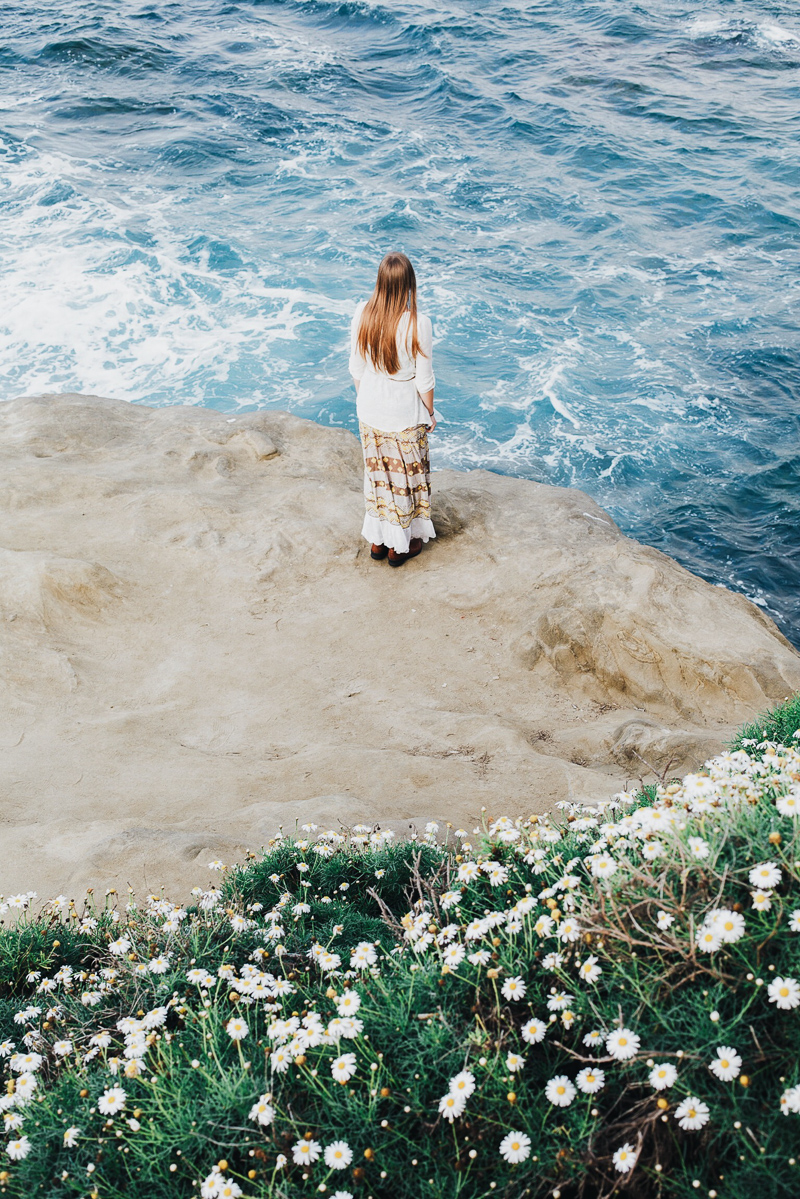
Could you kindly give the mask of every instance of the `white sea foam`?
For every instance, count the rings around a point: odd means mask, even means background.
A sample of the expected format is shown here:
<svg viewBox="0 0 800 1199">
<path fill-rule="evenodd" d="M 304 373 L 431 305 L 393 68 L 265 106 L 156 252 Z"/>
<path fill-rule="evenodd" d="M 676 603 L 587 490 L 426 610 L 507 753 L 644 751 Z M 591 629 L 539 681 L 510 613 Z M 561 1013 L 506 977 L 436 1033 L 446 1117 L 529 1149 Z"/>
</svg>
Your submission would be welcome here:
<svg viewBox="0 0 800 1199">
<path fill-rule="evenodd" d="M 187 260 L 187 248 L 196 232 L 175 218 L 185 196 L 137 188 L 123 201 L 116 195 L 103 196 L 103 177 L 83 162 L 53 154 L 31 154 L 6 170 L 4 305 L 0 351 L 0 376 L 4 396 L 65 388 L 140 400 L 156 393 L 166 403 L 172 388 L 180 402 L 207 403 L 209 389 L 230 379 L 231 371 L 244 354 L 264 361 L 275 343 L 299 339 L 302 327 L 324 314 L 345 324 L 353 304 L 302 287 L 276 286 L 249 265 L 227 275 L 211 269 L 209 245 Z M 295 386 L 277 362 L 270 401 L 277 390 L 287 400 L 307 401 L 309 389 Z M 70 184 L 74 192 L 69 201 L 41 208 L 38 203 L 59 180 Z M 130 227 L 148 236 L 141 250 L 126 237 Z M 8 206 L 9 191 L 18 203 Z"/>
<path fill-rule="evenodd" d="M 800 46 L 800 33 L 786 28 L 770 21 L 755 21 L 740 17 L 718 14 L 702 14 L 691 20 L 687 31 L 690 38 L 700 40 L 716 38 L 723 40 L 730 40 L 741 37 L 750 38 L 757 44 L 767 48 L 776 47 L 786 48 Z"/>
</svg>

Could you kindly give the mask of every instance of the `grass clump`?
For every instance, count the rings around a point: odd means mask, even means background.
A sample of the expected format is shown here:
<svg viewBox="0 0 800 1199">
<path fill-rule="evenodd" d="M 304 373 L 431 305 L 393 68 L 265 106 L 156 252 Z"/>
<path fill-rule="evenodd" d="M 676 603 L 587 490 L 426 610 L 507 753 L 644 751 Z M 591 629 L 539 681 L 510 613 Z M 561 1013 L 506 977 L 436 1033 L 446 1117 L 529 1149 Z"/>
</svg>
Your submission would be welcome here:
<svg viewBox="0 0 800 1199">
<path fill-rule="evenodd" d="M 379 830 L 359 826 L 345 834 L 306 827 L 301 837 L 281 838 L 261 858 L 223 872 L 221 886 L 196 891 L 185 909 L 158 895 L 120 905 L 113 893 L 79 911 L 61 896 L 37 916 L 25 912 L 28 896 L 10 897 L 17 919 L 0 932 L 0 1065 L 5 1079 L 2 1193 L 13 1196 L 216 1197 L 458 1199 L 702 1195 L 765 1199 L 799 1193 L 800 1086 L 800 751 L 763 740 L 719 756 L 697 775 L 593 807 L 562 805 L 561 818 L 493 819 L 475 837 L 459 829 L 439 844 L 434 824 L 423 839 L 398 844 Z"/>
<path fill-rule="evenodd" d="M 741 749 L 767 741 L 783 745 L 796 745 L 800 736 L 800 692 L 790 697 L 770 711 L 760 716 L 742 728 L 732 744 L 731 749 Z"/>
</svg>

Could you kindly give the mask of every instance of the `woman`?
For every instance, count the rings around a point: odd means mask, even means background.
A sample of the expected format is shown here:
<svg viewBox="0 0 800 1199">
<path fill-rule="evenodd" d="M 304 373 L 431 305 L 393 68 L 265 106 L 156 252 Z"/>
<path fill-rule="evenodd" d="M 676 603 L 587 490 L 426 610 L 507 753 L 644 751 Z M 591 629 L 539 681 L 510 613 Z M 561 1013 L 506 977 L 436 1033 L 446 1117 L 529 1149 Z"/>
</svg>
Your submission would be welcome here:
<svg viewBox="0 0 800 1199">
<path fill-rule="evenodd" d="M 431 320 L 417 311 L 415 274 L 410 260 L 402 253 L 389 253 L 380 263 L 375 289 L 368 300 L 358 305 L 351 326 L 349 370 L 357 391 L 357 407 L 364 458 L 366 514 L 361 534 L 370 542 L 372 559 L 387 559 L 395 568 L 420 553 L 423 543 L 436 536 L 431 519 L 430 497 L 431 491 L 427 433 L 435 428 Z"/>
</svg>

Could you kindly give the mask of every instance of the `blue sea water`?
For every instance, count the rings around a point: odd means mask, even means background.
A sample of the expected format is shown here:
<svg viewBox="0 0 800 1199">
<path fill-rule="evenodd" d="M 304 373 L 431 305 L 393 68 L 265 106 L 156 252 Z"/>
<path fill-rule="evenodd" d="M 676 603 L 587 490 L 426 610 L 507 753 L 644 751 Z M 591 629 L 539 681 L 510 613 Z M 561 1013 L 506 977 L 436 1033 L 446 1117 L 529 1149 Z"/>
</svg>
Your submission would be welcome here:
<svg viewBox="0 0 800 1199">
<path fill-rule="evenodd" d="M 396 247 L 412 256 L 436 336 L 437 404 L 447 419 L 435 433 L 434 465 L 475 466 L 586 489 L 634 536 L 657 546 L 697 573 L 750 595 L 800 646 L 800 368 L 797 314 L 800 214 L 800 9 L 792 2 L 561 0 L 181 0 L 141 3 L 130 0 L 13 0 L 0 6 L 0 397 L 71 388 L 155 405 L 202 404 L 230 412 L 275 406 L 331 424 L 355 428 L 353 394 L 346 371 L 347 326 L 355 301 L 369 293 L 381 254 Z"/>
</svg>

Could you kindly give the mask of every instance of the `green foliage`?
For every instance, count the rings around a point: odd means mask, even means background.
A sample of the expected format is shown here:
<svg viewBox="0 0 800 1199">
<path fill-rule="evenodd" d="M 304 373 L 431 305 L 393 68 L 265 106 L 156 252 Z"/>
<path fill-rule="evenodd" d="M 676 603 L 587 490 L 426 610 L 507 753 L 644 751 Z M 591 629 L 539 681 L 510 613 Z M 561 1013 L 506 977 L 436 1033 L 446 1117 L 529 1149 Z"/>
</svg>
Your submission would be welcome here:
<svg viewBox="0 0 800 1199">
<path fill-rule="evenodd" d="M 800 731 L 800 692 L 790 697 L 770 711 L 764 714 L 742 728 L 732 743 L 732 749 L 746 748 L 747 743 L 756 744 L 766 741 L 788 746 L 797 745 L 800 739 L 797 735 Z"/>
</svg>

